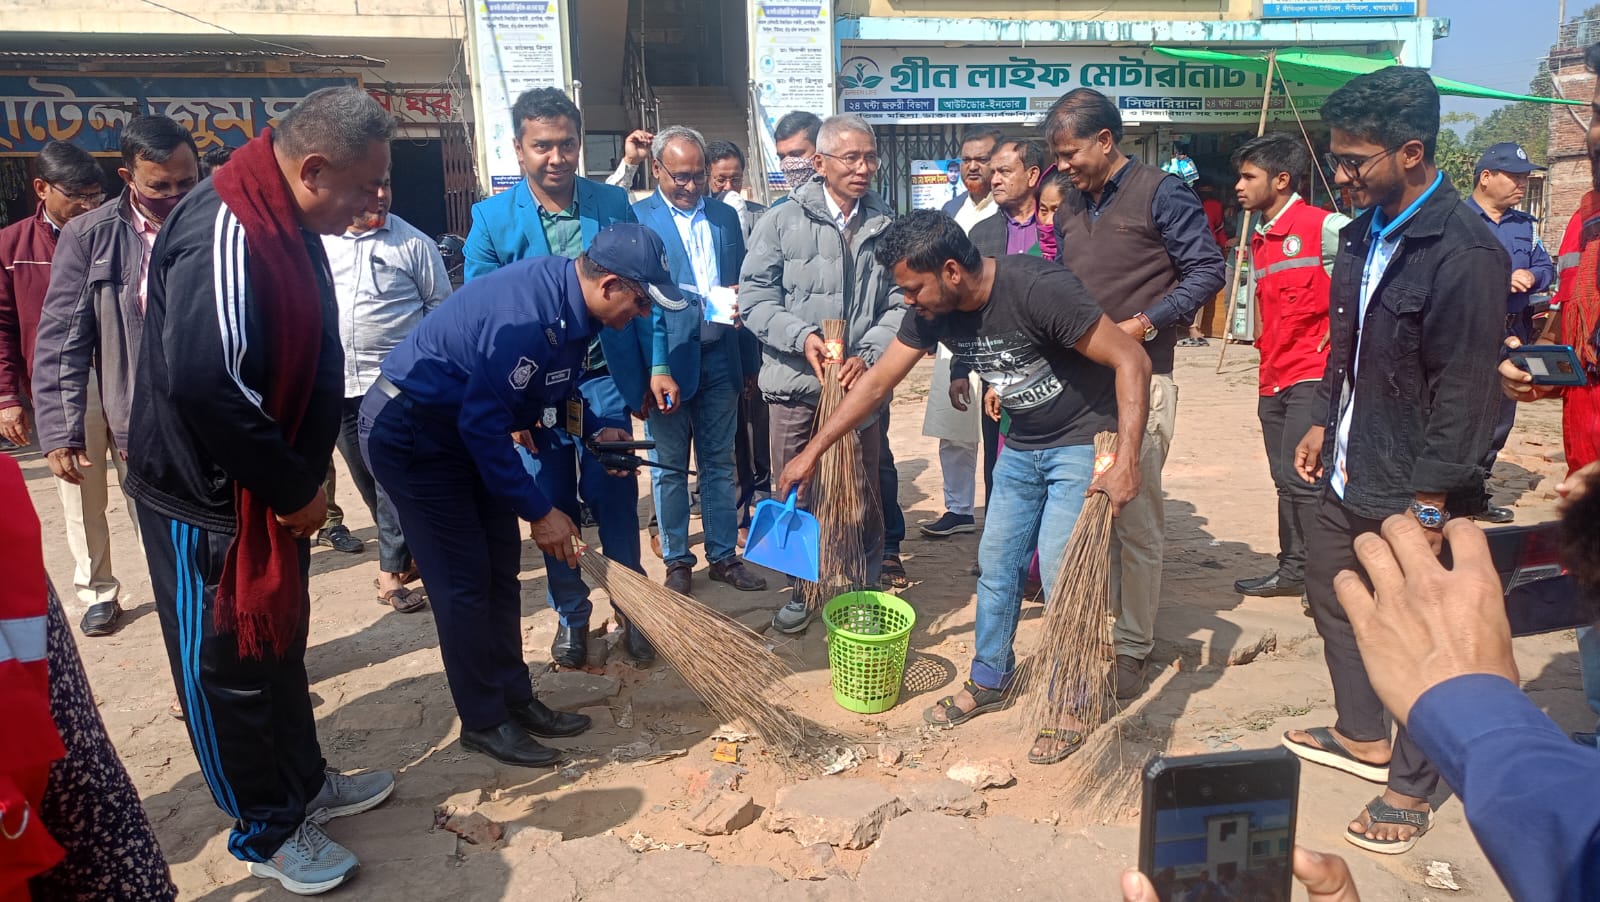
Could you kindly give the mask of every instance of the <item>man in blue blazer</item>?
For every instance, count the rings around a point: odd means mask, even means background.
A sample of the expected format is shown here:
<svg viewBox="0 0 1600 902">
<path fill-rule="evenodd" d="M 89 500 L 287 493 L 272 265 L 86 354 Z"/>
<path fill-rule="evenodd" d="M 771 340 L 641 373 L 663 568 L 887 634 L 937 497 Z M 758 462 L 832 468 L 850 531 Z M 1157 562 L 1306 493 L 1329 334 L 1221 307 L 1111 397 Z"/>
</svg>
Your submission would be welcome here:
<svg viewBox="0 0 1600 902">
<path fill-rule="evenodd" d="M 520 259 L 551 255 L 576 259 L 603 228 L 615 222 L 636 222 L 625 190 L 576 177 L 582 134 L 582 115 L 561 90 L 546 88 L 523 92 L 511 112 L 517 135 L 515 150 L 525 178 L 506 190 L 476 204 L 465 248 L 465 278 L 470 281 Z M 576 522 L 580 520 L 579 494 L 595 515 L 602 550 L 610 559 L 641 572 L 637 507 L 638 485 L 636 475 L 612 475 L 566 429 L 566 411 L 550 409 L 542 417 L 542 427 L 518 437 L 526 464 L 541 492 Z M 604 328 L 589 350 L 579 390 L 592 416 L 609 424 L 626 424 L 629 411 L 643 411 L 643 388 L 623 394 L 618 385 L 643 385 L 646 378 L 637 351 L 642 323 L 632 322 L 622 329 Z M 564 667 L 581 668 L 587 660 L 586 642 L 592 610 L 588 588 L 577 568 L 546 554 L 548 601 L 560 620 L 551 652 L 553 662 Z M 637 629 L 627 626 L 623 646 L 642 664 L 654 660 L 654 652 Z"/>
<path fill-rule="evenodd" d="M 688 467 L 692 439 L 698 465 L 702 520 L 710 578 L 746 591 L 766 589 L 766 581 L 748 570 L 738 556 L 738 515 L 734 452 L 739 398 L 748 376 L 759 370 L 759 353 L 741 354 L 741 330 L 726 322 L 714 321 L 709 298 L 714 288 L 737 286 L 745 253 L 742 229 L 735 210 L 709 197 L 705 142 L 693 129 L 676 126 L 657 132 L 652 143 L 653 173 L 660 189 L 633 207 L 638 220 L 657 234 L 665 247 L 669 271 L 690 304 L 680 312 L 657 309 L 650 319 L 650 335 L 639 335 L 638 358 L 648 364 L 648 386 L 619 383 L 630 396 L 641 387 L 648 392 L 647 432 L 656 443 L 653 459 L 677 467 Z M 689 595 L 696 558 L 688 546 L 690 501 L 686 474 L 653 468 L 651 475 L 668 588 Z"/>
</svg>

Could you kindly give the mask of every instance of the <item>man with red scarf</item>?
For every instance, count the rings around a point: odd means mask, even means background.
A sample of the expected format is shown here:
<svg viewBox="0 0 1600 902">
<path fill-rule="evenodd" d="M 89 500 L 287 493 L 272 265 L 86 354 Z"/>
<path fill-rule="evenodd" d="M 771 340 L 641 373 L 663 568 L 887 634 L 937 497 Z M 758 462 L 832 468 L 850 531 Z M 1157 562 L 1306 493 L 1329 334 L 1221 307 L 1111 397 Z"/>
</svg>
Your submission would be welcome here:
<svg viewBox="0 0 1600 902">
<path fill-rule="evenodd" d="M 1551 307 L 1555 310 L 1538 342 L 1568 344 L 1576 350 L 1589 378 L 1586 385 L 1573 387 L 1533 386 L 1531 375 L 1508 360 L 1499 365 L 1505 395 L 1523 403 L 1557 396 L 1563 400 L 1563 443 L 1569 475 L 1600 462 L 1600 239 L 1600 151 L 1600 114 L 1591 117 L 1586 140 L 1592 171 L 1593 190 L 1585 194 L 1564 232 L 1557 261 L 1560 285 Z M 1600 630 L 1590 627 L 1578 630 L 1584 689 L 1591 709 L 1600 716 Z M 1600 76 L 1600 43 L 1588 47 L 1584 61 L 1590 71 Z M 1572 738 L 1585 745 L 1597 745 L 1598 725 L 1595 732 L 1574 733 Z M 1596 82 L 1592 108 L 1600 111 L 1600 80 Z M 1521 346 L 1515 336 L 1506 340 L 1508 348 Z"/>
<path fill-rule="evenodd" d="M 145 321 L 131 413 L 127 491 L 135 498 L 166 648 L 196 756 L 215 801 L 235 822 L 227 847 L 254 875 L 277 880 L 291 892 L 308 896 L 338 887 L 354 874 L 357 859 L 320 830 L 328 818 L 360 813 L 382 802 L 394 789 L 388 772 L 349 777 L 327 769 L 318 743 L 304 662 L 309 620 L 309 539 L 323 525 L 327 503 L 322 486 L 341 421 L 344 365 L 332 279 L 319 234 L 339 234 L 360 212 L 377 212 L 387 189 L 393 119 L 360 89 L 342 86 L 313 92 L 270 129 L 235 152 L 229 164 L 187 196 L 166 219 L 152 249 Z"/>
</svg>

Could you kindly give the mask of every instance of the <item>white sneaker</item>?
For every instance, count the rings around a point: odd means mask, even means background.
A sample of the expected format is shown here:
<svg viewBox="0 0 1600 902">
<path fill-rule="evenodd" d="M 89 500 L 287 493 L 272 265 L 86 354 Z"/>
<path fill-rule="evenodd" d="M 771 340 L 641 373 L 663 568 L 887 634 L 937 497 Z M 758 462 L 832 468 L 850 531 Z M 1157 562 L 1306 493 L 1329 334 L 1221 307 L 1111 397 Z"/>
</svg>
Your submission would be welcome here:
<svg viewBox="0 0 1600 902">
<path fill-rule="evenodd" d="M 268 861 L 248 863 L 250 875 L 277 880 L 287 891 L 297 895 L 317 895 L 336 888 L 350 879 L 360 866 L 354 854 L 328 837 L 314 822 L 307 820 L 285 841 Z"/>
<path fill-rule="evenodd" d="M 335 818 L 358 814 L 377 806 L 392 794 L 395 782 L 392 772 L 380 771 L 350 776 L 330 769 L 325 772 L 325 781 L 318 793 L 306 806 L 307 817 L 320 826 Z"/>
</svg>

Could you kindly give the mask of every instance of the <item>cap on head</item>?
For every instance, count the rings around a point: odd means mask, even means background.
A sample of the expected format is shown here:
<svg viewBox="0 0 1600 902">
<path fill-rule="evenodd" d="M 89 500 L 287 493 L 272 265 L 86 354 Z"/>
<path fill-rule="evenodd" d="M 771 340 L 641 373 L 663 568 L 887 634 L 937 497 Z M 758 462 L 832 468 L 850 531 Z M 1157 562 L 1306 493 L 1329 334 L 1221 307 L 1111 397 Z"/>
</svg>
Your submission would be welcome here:
<svg viewBox="0 0 1600 902">
<path fill-rule="evenodd" d="M 1516 174 L 1525 174 L 1535 171 L 1544 171 L 1546 167 L 1535 164 L 1530 160 L 1522 147 L 1513 142 L 1505 142 L 1490 146 L 1476 163 L 1475 171 L 1480 173 L 1484 171 L 1498 171 Z"/>
<path fill-rule="evenodd" d="M 664 246 L 660 238 L 651 229 L 636 223 L 615 223 L 597 234 L 587 251 L 587 256 L 597 265 L 613 274 L 638 283 L 645 288 L 653 302 L 668 310 L 683 310 L 688 304 L 672 279 Z"/>
</svg>

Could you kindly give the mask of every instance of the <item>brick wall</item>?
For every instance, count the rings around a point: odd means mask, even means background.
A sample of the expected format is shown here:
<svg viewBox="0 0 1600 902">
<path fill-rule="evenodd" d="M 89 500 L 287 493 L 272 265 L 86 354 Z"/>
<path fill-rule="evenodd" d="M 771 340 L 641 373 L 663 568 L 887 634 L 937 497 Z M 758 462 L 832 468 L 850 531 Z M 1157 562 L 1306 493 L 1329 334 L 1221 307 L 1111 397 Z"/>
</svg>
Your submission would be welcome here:
<svg viewBox="0 0 1600 902">
<path fill-rule="evenodd" d="M 1550 138 L 1547 159 L 1549 169 L 1545 216 L 1541 224 L 1543 239 L 1552 252 L 1559 246 L 1562 232 L 1583 196 L 1593 185 L 1585 142 L 1589 111 L 1584 107 L 1565 105 L 1550 105 Z M 1584 66 L 1582 47 L 1556 49 L 1550 56 L 1550 67 L 1558 94 L 1564 97 L 1586 101 L 1593 97 L 1595 78 Z"/>
</svg>

